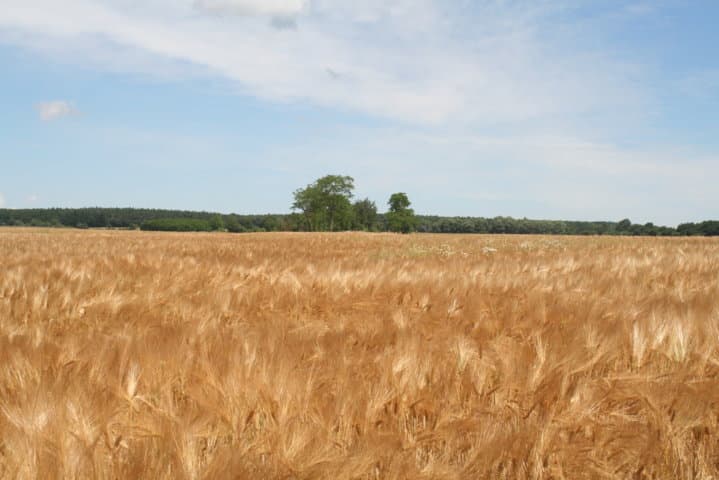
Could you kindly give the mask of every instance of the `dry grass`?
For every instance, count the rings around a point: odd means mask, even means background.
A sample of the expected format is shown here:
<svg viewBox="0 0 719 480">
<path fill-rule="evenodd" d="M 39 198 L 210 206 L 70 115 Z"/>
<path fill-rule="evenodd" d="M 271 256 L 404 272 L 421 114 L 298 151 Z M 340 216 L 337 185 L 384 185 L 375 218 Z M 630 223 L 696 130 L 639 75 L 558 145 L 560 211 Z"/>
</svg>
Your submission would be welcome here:
<svg viewBox="0 0 719 480">
<path fill-rule="evenodd" d="M 551 479 L 632 478 L 710 479 L 719 477 L 719 241 L 702 239 L 672 239 L 284 234 L 233 235 L 0 229 L 0 478 L 132 478 L 167 479 L 280 478 L 290 479 L 519 478 Z"/>
</svg>

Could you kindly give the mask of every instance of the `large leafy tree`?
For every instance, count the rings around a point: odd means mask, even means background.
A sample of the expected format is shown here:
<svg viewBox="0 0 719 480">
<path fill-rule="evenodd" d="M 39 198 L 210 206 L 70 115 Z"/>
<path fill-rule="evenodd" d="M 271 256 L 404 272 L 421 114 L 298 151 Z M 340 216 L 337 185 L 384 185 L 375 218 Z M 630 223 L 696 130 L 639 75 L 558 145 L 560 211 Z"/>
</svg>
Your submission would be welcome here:
<svg viewBox="0 0 719 480">
<path fill-rule="evenodd" d="M 386 216 L 389 231 L 408 233 L 415 229 L 416 222 L 414 210 L 410 208 L 411 203 L 406 193 L 400 192 L 391 195 L 388 202 L 389 210 Z"/>
<path fill-rule="evenodd" d="M 327 230 L 332 231 L 352 228 L 353 214 L 351 199 L 353 197 L 354 179 L 348 176 L 328 175 L 317 180 L 303 189 L 299 189 L 294 192 L 294 200 L 292 208 L 301 212 L 306 223 L 307 228 L 311 231 L 318 231 Z"/>
</svg>

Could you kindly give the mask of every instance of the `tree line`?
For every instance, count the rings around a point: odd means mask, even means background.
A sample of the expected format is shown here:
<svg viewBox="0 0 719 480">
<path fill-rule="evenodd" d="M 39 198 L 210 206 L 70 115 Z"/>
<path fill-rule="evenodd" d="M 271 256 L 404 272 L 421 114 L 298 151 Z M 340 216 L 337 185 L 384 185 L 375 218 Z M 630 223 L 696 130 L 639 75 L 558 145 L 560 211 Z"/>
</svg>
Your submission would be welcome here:
<svg viewBox="0 0 719 480">
<path fill-rule="evenodd" d="M 392 193 L 387 201 L 387 212 L 380 213 L 375 202 L 367 198 L 354 200 L 354 179 L 348 176 L 328 175 L 294 192 L 291 214 L 245 215 L 159 209 L 114 208 L 38 209 L 0 209 L 0 226 L 17 226 L 140 229 L 151 231 L 224 231 L 232 232 L 313 231 L 345 231 L 451 233 L 592 235 L 673 236 L 719 236 L 719 221 L 707 221 L 696 223 L 684 223 L 675 228 L 655 225 L 651 223 L 635 224 L 628 219 L 617 221 L 575 221 L 519 219 L 510 217 L 455 217 L 416 215 L 407 194 L 403 192 Z"/>
<path fill-rule="evenodd" d="M 256 215 L 221 214 L 211 212 L 161 209 L 123 208 L 111 208 L 92 207 L 88 208 L 10 209 L 0 209 L 0 226 L 70 227 L 75 228 L 104 228 L 184 231 L 202 231 L 223 230 L 234 232 L 284 231 L 294 229 L 288 215 L 278 215 L 274 214 Z"/>
</svg>

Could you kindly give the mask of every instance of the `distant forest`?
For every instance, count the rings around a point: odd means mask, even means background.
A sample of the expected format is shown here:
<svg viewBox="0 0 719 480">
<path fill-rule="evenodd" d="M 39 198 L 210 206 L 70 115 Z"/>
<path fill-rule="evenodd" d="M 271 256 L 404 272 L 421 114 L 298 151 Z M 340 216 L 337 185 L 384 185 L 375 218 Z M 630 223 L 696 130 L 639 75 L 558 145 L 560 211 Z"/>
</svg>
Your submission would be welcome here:
<svg viewBox="0 0 719 480">
<path fill-rule="evenodd" d="M 217 231 L 242 232 L 307 231 L 311 229 L 301 213 L 254 215 L 220 214 L 209 212 L 124 208 L 90 208 L 68 209 L 52 208 L 48 209 L 0 209 L 0 226 L 18 226 L 135 229 L 161 231 Z M 719 221 L 706 221 L 698 223 L 684 223 L 675 228 L 651 224 L 635 224 L 626 219 L 617 222 L 607 221 L 575 221 L 519 219 L 508 217 L 483 218 L 479 217 L 451 217 L 415 215 L 414 231 L 424 233 L 485 233 L 510 234 L 608 235 L 663 236 L 719 236 Z M 371 223 L 357 223 L 342 226 L 341 230 L 389 231 L 388 215 L 378 213 Z"/>
</svg>

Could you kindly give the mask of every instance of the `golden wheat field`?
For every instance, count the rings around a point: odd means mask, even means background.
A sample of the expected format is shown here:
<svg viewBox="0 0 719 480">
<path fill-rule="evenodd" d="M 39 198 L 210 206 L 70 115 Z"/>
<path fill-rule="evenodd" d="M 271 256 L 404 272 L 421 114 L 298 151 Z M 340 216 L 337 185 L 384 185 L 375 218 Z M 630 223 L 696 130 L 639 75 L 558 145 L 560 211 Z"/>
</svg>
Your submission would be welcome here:
<svg viewBox="0 0 719 480">
<path fill-rule="evenodd" d="M 203 479 L 583 479 L 712 479 L 719 475 L 719 240 L 700 239 L 346 234 L 181 234 L 97 231 L 2 229 L 0 233 L 0 478 Z"/>
</svg>

